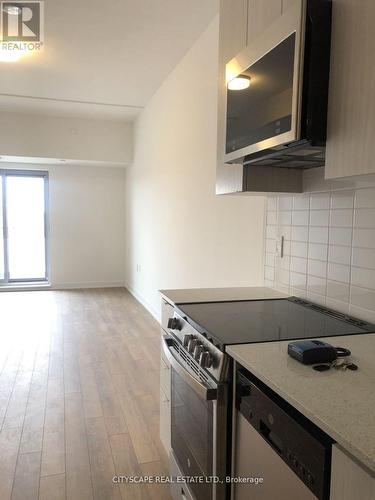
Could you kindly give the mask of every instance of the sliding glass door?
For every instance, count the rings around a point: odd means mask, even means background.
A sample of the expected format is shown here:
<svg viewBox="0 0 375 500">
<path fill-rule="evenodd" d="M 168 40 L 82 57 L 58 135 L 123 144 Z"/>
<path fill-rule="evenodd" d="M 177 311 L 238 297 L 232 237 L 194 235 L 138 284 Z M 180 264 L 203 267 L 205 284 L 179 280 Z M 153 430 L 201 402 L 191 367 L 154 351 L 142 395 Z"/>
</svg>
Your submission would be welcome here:
<svg viewBox="0 0 375 500">
<path fill-rule="evenodd" d="M 2 190 L 2 240 L 0 240 L 0 279 L 2 283 L 27 282 L 43 281 L 47 280 L 47 205 L 48 177 L 47 172 L 21 171 L 0 171 Z"/>
</svg>

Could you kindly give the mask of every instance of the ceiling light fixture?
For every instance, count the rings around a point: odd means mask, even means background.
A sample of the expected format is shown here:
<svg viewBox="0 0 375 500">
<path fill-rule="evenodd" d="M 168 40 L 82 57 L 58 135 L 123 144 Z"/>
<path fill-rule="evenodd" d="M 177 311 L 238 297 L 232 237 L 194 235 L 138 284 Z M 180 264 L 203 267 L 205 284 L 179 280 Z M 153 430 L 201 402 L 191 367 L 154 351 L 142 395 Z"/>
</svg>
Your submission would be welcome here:
<svg viewBox="0 0 375 500">
<path fill-rule="evenodd" d="M 21 51 L 16 50 L 12 51 L 0 48 L 0 62 L 16 62 L 20 59 L 23 54 Z"/>
<path fill-rule="evenodd" d="M 247 89 L 250 85 L 251 79 L 249 76 L 243 75 L 239 75 L 228 82 L 227 86 L 229 90 L 242 90 Z"/>
</svg>

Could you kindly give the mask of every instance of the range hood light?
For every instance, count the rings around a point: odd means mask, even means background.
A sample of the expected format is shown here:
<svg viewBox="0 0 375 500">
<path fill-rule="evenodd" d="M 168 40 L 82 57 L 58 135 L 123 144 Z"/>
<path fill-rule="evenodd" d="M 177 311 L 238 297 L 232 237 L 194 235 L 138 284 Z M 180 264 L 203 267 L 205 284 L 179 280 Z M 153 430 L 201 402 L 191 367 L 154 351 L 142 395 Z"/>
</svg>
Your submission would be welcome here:
<svg viewBox="0 0 375 500">
<path fill-rule="evenodd" d="M 229 90 L 242 90 L 246 89 L 250 86 L 251 80 L 251 78 L 245 75 L 239 75 L 228 82 L 228 86 L 227 84 Z"/>
</svg>

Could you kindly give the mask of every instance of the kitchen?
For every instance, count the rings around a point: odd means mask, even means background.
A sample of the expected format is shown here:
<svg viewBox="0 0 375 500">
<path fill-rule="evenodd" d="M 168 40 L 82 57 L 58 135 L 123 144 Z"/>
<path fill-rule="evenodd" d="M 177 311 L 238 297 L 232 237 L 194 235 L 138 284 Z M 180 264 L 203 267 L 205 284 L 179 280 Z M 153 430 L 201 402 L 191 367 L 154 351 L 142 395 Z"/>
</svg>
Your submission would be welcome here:
<svg viewBox="0 0 375 500">
<path fill-rule="evenodd" d="M 74 43 L 59 40 L 64 12 L 46 3 L 46 52 L 14 63 L 3 62 L 0 102 L 0 169 L 6 220 L 8 179 L 29 173 L 46 183 L 46 273 L 40 282 L 16 283 L 6 258 L 0 300 L 3 319 L 3 370 L 0 375 L 0 452 L 0 498 L 79 499 L 133 498 L 186 500 L 217 499 L 375 499 L 374 361 L 375 303 L 375 183 L 373 127 L 375 84 L 373 64 L 375 9 L 372 1 L 336 0 L 206 0 L 202 2 L 133 2 L 94 4 L 105 17 L 104 28 L 109 51 L 85 44 L 98 25 L 85 0 L 75 12 L 83 31 L 74 23 L 67 29 Z M 313 355 L 324 356 L 307 365 L 292 357 L 308 355 L 307 351 L 288 356 L 288 343 L 315 340 Z M 271 101 L 257 109 L 256 98 Z"/>
<path fill-rule="evenodd" d="M 369 95 L 373 95 L 373 78 L 365 81 L 357 59 L 355 75 L 350 83 L 353 59 L 343 47 L 353 54 L 364 46 L 356 28 L 365 23 L 361 9 L 333 2 L 332 34 L 329 3 L 310 2 L 307 18 L 311 20 L 304 35 L 306 52 L 299 141 L 291 141 L 287 132 L 294 124 L 276 114 L 272 123 L 258 129 L 256 120 L 267 124 L 266 112 L 268 92 L 281 92 L 284 102 L 276 112 L 287 114 L 285 90 L 296 78 L 295 60 L 288 55 L 297 44 L 294 38 L 289 48 L 286 42 L 288 33 L 299 34 L 292 24 L 304 2 L 248 3 L 246 12 L 245 2 L 236 2 L 232 9 L 223 1 L 220 12 L 219 45 L 219 71 L 227 76 L 219 81 L 217 194 L 268 192 L 264 236 L 264 288 L 162 289 L 161 410 L 161 438 L 170 455 L 173 476 L 220 477 L 219 483 L 174 484 L 171 488 L 173 499 L 227 498 L 240 499 L 375 498 L 373 450 L 375 431 L 372 417 L 374 372 L 374 317 L 367 287 L 371 281 L 370 258 L 374 226 L 371 221 L 375 197 L 373 167 L 363 161 L 368 149 L 364 143 L 366 103 L 351 104 L 359 78 Z M 298 339 L 313 339 L 313 344 L 295 345 L 293 349 L 314 348 L 312 360 L 301 363 L 302 351 L 293 360 L 287 344 Z M 334 346 L 331 362 L 318 350 Z M 258 89 L 263 83 L 264 87 L 260 112 L 256 101 Z M 353 156 L 355 148 L 361 148 L 361 161 Z M 327 144 L 324 137 L 328 113 Z M 294 107 L 293 88 L 289 106 Z M 348 137 L 353 132 L 358 142 Z"/>
</svg>

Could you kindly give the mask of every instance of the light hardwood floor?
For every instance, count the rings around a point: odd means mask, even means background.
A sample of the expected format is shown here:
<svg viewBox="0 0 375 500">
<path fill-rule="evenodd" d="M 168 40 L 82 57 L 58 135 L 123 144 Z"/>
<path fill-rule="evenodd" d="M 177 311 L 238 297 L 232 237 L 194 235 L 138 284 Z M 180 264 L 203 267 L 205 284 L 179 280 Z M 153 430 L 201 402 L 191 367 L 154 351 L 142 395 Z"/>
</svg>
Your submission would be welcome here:
<svg viewBox="0 0 375 500">
<path fill-rule="evenodd" d="M 147 311 L 125 289 L 102 289 L 95 290 L 0 293 L 0 500 L 123 499 L 166 500 L 170 498 L 167 486 L 115 484 L 111 481 L 114 475 L 151 475 L 168 474 L 167 458 L 159 439 L 159 395 L 160 327 Z"/>
</svg>

